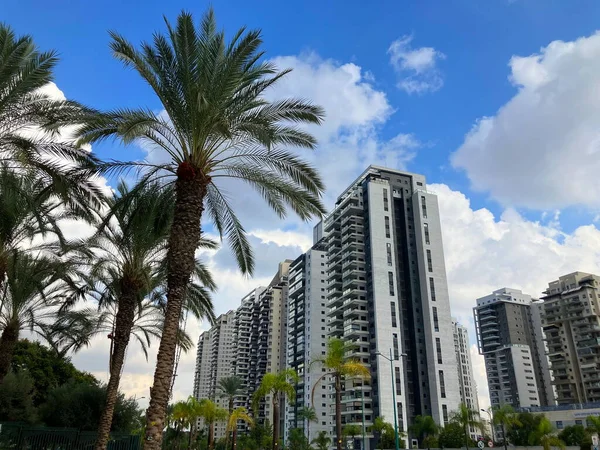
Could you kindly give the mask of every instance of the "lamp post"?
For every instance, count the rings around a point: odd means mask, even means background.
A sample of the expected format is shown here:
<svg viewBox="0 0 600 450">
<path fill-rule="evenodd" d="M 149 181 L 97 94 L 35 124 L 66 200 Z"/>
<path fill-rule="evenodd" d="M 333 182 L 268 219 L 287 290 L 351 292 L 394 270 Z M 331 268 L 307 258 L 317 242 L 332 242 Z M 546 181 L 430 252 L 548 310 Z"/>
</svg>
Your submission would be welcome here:
<svg viewBox="0 0 600 450">
<path fill-rule="evenodd" d="M 396 391 L 393 362 L 394 360 L 392 356 L 392 349 L 390 348 L 390 358 L 379 352 L 375 354 L 382 357 L 390 362 L 391 376 L 391 382 L 393 401 L 394 420 L 395 440 L 395 449 L 398 450 L 400 449 L 399 440 L 398 425 L 397 414 Z M 400 356 L 404 357 L 407 356 L 404 352 Z"/>
<path fill-rule="evenodd" d="M 489 410 L 481 409 L 481 412 L 484 412 L 488 414 L 490 422 L 490 427 L 492 435 L 491 437 L 493 442 L 494 440 L 495 442 L 495 435 L 493 422 L 491 413 Z"/>
</svg>

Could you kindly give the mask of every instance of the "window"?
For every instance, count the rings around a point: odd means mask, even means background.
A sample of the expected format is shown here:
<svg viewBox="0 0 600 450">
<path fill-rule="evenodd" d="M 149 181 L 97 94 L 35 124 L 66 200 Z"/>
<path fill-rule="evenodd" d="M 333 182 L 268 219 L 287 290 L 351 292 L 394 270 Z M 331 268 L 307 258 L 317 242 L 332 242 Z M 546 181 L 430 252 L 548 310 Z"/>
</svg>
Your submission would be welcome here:
<svg viewBox="0 0 600 450">
<path fill-rule="evenodd" d="M 432 261 L 432 257 L 431 250 L 428 249 L 426 252 L 427 258 L 428 270 L 429 272 L 433 272 Z"/>
<path fill-rule="evenodd" d="M 436 307 L 432 307 L 432 311 L 434 326 L 434 331 L 439 332 L 439 325 L 437 309 Z"/>
<path fill-rule="evenodd" d="M 397 395 L 401 395 L 402 394 L 401 383 L 400 368 L 396 367 L 395 368 L 395 377 L 396 393 Z"/>
<path fill-rule="evenodd" d="M 397 322 L 396 307 L 395 302 L 390 302 L 391 310 L 391 317 L 392 327 L 397 327 Z"/>
<path fill-rule="evenodd" d="M 441 342 L 440 338 L 436 338 L 436 344 L 437 360 L 438 364 L 442 364 L 443 363 L 442 359 L 442 355 Z"/>
<path fill-rule="evenodd" d="M 441 398 L 446 398 L 445 383 L 444 378 L 444 374 L 442 370 L 441 371 L 440 369 L 439 374 L 440 392 Z M 445 421 L 446 423 L 446 418 Z"/>
<path fill-rule="evenodd" d="M 432 301 L 436 301 L 435 287 L 434 278 L 430 277 L 429 280 L 430 287 L 431 299 Z"/>
<path fill-rule="evenodd" d="M 397 360 L 399 359 L 399 353 L 398 340 L 398 336 L 395 332 L 393 335 L 393 345 L 394 359 Z"/>
<path fill-rule="evenodd" d="M 383 197 L 384 211 L 388 211 L 389 210 L 388 199 L 388 191 L 387 189 L 383 189 Z"/>
<path fill-rule="evenodd" d="M 394 288 L 394 281 L 393 279 L 394 277 L 392 272 L 388 272 L 389 290 L 390 295 L 393 296 L 395 295 Z"/>
<path fill-rule="evenodd" d="M 386 238 L 390 238 L 390 221 L 388 216 L 385 216 L 385 232 Z"/>
<path fill-rule="evenodd" d="M 387 258 L 387 262 L 390 267 L 392 264 L 392 257 L 391 244 L 389 243 L 386 244 Z"/>
<path fill-rule="evenodd" d="M 448 414 L 447 405 L 442 404 L 442 409 L 443 415 L 444 425 L 447 425 L 449 422 L 448 418 Z"/>
<path fill-rule="evenodd" d="M 563 422 L 561 421 L 556 421 L 556 428 L 559 429 L 563 429 L 564 425 L 563 427 Z"/>
<path fill-rule="evenodd" d="M 429 245 L 430 243 L 429 228 L 427 223 L 425 223 L 424 226 L 424 231 L 425 243 Z"/>
<path fill-rule="evenodd" d="M 426 199 L 423 195 L 421 198 L 422 213 L 423 217 L 423 218 L 427 218 L 427 210 Z"/>
</svg>

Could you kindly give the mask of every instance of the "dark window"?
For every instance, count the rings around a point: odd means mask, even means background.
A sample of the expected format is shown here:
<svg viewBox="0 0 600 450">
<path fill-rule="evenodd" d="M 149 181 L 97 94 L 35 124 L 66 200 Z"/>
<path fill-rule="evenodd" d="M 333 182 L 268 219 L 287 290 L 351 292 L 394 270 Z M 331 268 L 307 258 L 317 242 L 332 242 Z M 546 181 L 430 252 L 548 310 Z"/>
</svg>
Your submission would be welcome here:
<svg viewBox="0 0 600 450">
<path fill-rule="evenodd" d="M 387 189 L 383 189 L 383 197 L 384 211 L 388 211 L 389 210 L 388 199 L 388 193 Z"/>
<path fill-rule="evenodd" d="M 438 364 L 442 364 L 443 363 L 442 359 L 442 355 L 441 342 L 440 338 L 436 338 L 436 344 L 437 360 Z"/>
<path fill-rule="evenodd" d="M 389 243 L 386 244 L 387 248 L 386 247 L 387 255 L 387 262 L 390 267 L 392 264 L 392 255 L 391 244 Z"/>
<path fill-rule="evenodd" d="M 446 398 L 445 384 L 444 377 L 444 373 L 440 369 L 439 374 L 440 392 L 441 398 Z"/>
<path fill-rule="evenodd" d="M 434 278 L 430 277 L 429 280 L 431 297 L 432 301 L 436 301 L 436 297 L 435 288 Z"/>
<path fill-rule="evenodd" d="M 393 335 L 393 345 L 394 359 L 397 360 L 399 359 L 399 353 L 398 340 L 398 336 L 395 332 Z"/>
<path fill-rule="evenodd" d="M 385 230 L 386 238 L 390 238 L 390 222 L 389 217 L 385 216 Z"/>
<path fill-rule="evenodd" d="M 395 295 L 394 288 L 394 281 L 393 279 L 394 277 L 392 272 L 388 272 L 389 288 L 389 292 L 391 296 L 393 296 Z"/>
<path fill-rule="evenodd" d="M 448 414 L 447 405 L 442 405 L 442 409 L 443 415 L 444 425 L 447 425 L 449 421 L 448 418 Z"/>
<path fill-rule="evenodd" d="M 397 395 L 401 395 L 402 394 L 401 383 L 400 368 L 396 367 L 395 368 L 395 377 L 396 393 Z"/>
<path fill-rule="evenodd" d="M 436 307 L 432 307 L 433 320 L 434 324 L 434 331 L 439 332 L 439 325 L 437 309 Z"/>
<path fill-rule="evenodd" d="M 396 306 L 395 302 L 390 302 L 391 308 L 391 317 L 392 327 L 397 327 L 397 323 Z"/>
<path fill-rule="evenodd" d="M 429 272 L 433 272 L 432 259 L 431 249 L 426 251 L 427 258 L 428 270 Z"/>
<path fill-rule="evenodd" d="M 423 218 L 427 218 L 427 210 L 426 199 L 423 195 L 421 198 L 421 199 L 422 212 Z"/>
<path fill-rule="evenodd" d="M 426 244 L 430 244 L 430 241 L 429 228 L 427 223 L 425 223 L 424 226 L 424 232 L 425 242 Z"/>
</svg>

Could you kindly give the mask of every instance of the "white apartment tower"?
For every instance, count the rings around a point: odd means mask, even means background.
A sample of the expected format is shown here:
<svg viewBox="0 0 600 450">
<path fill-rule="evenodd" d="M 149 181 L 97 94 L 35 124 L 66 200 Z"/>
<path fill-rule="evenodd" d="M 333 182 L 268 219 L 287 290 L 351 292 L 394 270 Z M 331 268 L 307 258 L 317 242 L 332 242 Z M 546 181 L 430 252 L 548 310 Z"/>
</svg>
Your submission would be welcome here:
<svg viewBox="0 0 600 450">
<path fill-rule="evenodd" d="M 342 423 L 362 425 L 362 394 L 367 427 L 377 417 L 382 416 L 389 422 L 394 422 L 393 388 L 396 397 L 397 417 L 401 431 L 407 431 L 416 415 L 430 415 L 442 425 L 448 422 L 450 413 L 458 408 L 461 402 L 446 275 L 437 195 L 427 191 L 424 176 L 370 165 L 338 198 L 335 207 L 328 217 L 315 228 L 315 239 L 323 237 L 327 255 L 327 298 L 329 335 L 356 343 L 354 355 L 371 368 L 371 381 L 363 386 L 359 380 L 346 379 L 344 384 Z M 391 350 L 393 371 L 388 361 L 377 353 L 389 356 Z"/>
</svg>

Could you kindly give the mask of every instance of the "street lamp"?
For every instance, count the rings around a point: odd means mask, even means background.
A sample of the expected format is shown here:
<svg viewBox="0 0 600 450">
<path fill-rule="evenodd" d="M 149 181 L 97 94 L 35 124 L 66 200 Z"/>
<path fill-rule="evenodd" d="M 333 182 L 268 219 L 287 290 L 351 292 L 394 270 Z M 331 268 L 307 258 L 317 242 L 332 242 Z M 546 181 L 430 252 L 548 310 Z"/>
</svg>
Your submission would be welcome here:
<svg viewBox="0 0 600 450">
<path fill-rule="evenodd" d="M 483 409 L 481 409 L 481 412 L 484 412 L 488 414 L 490 422 L 490 427 L 492 435 L 492 441 L 495 441 L 495 435 L 493 422 L 491 412 L 487 410 Z"/>
<path fill-rule="evenodd" d="M 390 347 L 390 354 L 389 358 L 383 354 L 379 352 L 375 354 L 382 357 L 390 362 L 391 374 L 392 389 L 393 401 L 394 419 L 395 441 L 395 446 L 396 450 L 400 450 L 399 440 L 398 425 L 397 414 L 396 391 L 393 362 L 394 360 L 392 356 L 392 350 Z M 407 356 L 404 352 L 400 356 L 404 357 Z"/>
</svg>

